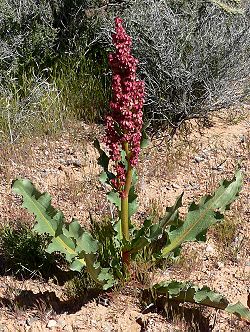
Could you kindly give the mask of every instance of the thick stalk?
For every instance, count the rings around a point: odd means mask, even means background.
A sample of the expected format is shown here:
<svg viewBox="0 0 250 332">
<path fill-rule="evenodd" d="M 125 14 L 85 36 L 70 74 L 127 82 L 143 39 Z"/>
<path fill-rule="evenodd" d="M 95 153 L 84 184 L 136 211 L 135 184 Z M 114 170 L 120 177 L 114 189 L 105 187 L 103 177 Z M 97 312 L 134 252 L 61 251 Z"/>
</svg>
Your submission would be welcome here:
<svg viewBox="0 0 250 332">
<path fill-rule="evenodd" d="M 129 238 L 129 220 L 128 210 L 129 208 L 128 203 L 129 193 L 132 181 L 132 168 L 129 163 L 128 165 L 128 169 L 127 169 L 125 186 L 123 196 L 121 199 L 121 216 L 122 230 L 123 236 L 128 242 Z"/>
<path fill-rule="evenodd" d="M 126 174 L 126 178 L 123 196 L 121 199 L 121 222 L 123 238 L 129 241 L 129 217 L 128 213 L 129 207 L 128 199 L 129 197 L 129 193 L 132 181 L 132 168 L 129 161 L 130 157 L 130 153 L 128 147 L 128 143 L 124 143 L 124 149 L 126 153 L 127 163 L 128 161 L 128 166 Z M 123 252 L 123 263 L 124 263 L 128 266 L 129 266 L 130 256 L 127 252 Z"/>
</svg>

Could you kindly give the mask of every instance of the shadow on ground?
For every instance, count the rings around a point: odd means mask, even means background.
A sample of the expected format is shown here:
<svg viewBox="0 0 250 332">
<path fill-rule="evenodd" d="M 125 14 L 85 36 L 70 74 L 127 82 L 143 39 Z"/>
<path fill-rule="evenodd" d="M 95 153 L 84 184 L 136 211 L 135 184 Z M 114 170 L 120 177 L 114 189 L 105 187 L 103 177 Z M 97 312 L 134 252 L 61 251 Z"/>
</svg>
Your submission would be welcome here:
<svg viewBox="0 0 250 332">
<path fill-rule="evenodd" d="M 10 309 L 17 307 L 24 310 L 29 309 L 39 309 L 43 308 L 44 310 L 48 309 L 52 310 L 57 314 L 61 314 L 66 313 L 73 314 L 80 310 L 83 305 L 96 298 L 101 294 L 100 290 L 96 289 L 85 290 L 87 291 L 79 298 L 74 298 L 67 300 L 61 300 L 56 296 L 55 292 L 51 292 L 47 291 L 44 292 L 34 293 L 30 290 L 23 290 L 12 300 L 5 297 L 0 298 L 0 307 L 6 307 Z"/>
</svg>

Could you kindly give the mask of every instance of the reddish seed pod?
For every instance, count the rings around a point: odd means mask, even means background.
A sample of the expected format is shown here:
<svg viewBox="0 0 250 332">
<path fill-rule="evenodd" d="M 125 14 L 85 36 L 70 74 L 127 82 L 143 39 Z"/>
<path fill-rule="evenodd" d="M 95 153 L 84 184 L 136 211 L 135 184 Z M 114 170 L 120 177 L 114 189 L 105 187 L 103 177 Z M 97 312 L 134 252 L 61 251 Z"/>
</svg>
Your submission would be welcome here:
<svg viewBox="0 0 250 332">
<path fill-rule="evenodd" d="M 141 133 L 143 121 L 143 114 L 142 109 L 144 101 L 144 82 L 136 79 L 136 73 L 138 61 L 131 53 L 131 46 L 132 42 L 131 37 L 127 35 L 125 30 L 122 25 L 123 21 L 120 17 L 115 19 L 115 33 L 111 36 L 116 50 L 114 53 L 109 54 L 109 63 L 113 73 L 112 82 L 112 99 L 110 103 L 110 107 L 111 111 L 106 119 L 106 144 L 109 150 L 110 158 L 116 162 L 115 170 L 116 172 L 116 178 L 111 182 L 121 196 L 125 185 L 126 171 L 121 161 L 121 150 L 124 143 L 127 143 L 130 154 L 129 162 L 132 167 L 136 166 L 138 162 L 138 157 L 140 150 Z"/>
</svg>

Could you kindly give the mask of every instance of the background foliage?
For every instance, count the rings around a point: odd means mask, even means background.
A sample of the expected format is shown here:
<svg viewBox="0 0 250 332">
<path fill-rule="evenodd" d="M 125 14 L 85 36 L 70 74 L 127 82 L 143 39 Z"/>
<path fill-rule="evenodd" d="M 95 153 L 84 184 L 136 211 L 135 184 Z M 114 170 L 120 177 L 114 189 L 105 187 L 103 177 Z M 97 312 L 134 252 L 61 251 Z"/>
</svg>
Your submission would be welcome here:
<svg viewBox="0 0 250 332">
<path fill-rule="evenodd" d="M 111 49 L 110 33 L 113 28 L 113 17 L 117 15 L 123 17 L 129 33 L 133 39 L 133 52 L 140 62 L 140 77 L 145 80 L 147 89 L 147 101 L 144 114 L 156 125 L 169 124 L 176 126 L 186 119 L 206 115 L 208 111 L 219 109 L 243 100 L 248 91 L 250 39 L 249 11 L 247 2 L 236 0 L 174 0 L 128 0 L 124 1 L 112 0 L 50 0 L 37 1 L 33 0 L 0 0 L 0 136 L 14 141 L 21 135 L 36 132 L 51 133 L 61 127 L 65 118 L 76 116 L 87 121 L 95 121 L 101 119 L 104 112 L 108 109 L 110 74 L 107 62 L 107 54 Z"/>
<path fill-rule="evenodd" d="M 127 26 L 129 33 L 132 37 L 134 54 L 139 58 L 141 78 L 145 79 L 147 90 L 147 98 L 146 113 L 150 120 L 158 122 L 167 121 L 174 125 L 178 124 L 188 118 L 198 117 L 205 114 L 209 111 L 227 107 L 243 99 L 247 92 L 249 76 L 250 28 L 249 15 L 241 7 L 239 1 L 219 1 L 187 0 L 169 1 L 136 0 L 130 2 L 130 6 L 123 8 L 122 15 Z M 101 38 L 109 44 L 108 28 L 104 28 Z M 103 26 L 108 27 L 111 21 L 109 14 Z"/>
</svg>

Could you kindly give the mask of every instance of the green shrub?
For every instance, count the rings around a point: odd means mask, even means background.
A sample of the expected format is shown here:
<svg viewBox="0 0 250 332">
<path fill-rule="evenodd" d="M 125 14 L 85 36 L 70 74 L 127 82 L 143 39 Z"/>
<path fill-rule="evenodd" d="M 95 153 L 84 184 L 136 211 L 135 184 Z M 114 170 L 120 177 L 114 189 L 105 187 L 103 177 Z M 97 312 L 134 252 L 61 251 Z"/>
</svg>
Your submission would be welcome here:
<svg viewBox="0 0 250 332">
<path fill-rule="evenodd" d="M 138 0 L 134 1 L 128 1 L 129 5 L 110 10 L 103 21 L 103 28 L 100 33 L 100 39 L 105 47 L 111 45 L 110 33 L 112 18 L 118 14 L 123 18 L 133 39 L 133 53 L 140 61 L 139 75 L 146 82 L 147 94 L 145 109 L 145 115 L 154 123 L 169 123 L 175 125 L 188 118 L 195 118 L 205 115 L 210 111 L 221 109 L 244 99 L 245 93 L 245 87 L 249 78 L 250 62 L 250 22 L 248 12 L 241 14 L 239 1 L 221 1 L 189 0 L 167 1 Z M 235 11 L 230 7 L 224 7 L 223 3 L 235 7 Z"/>
<path fill-rule="evenodd" d="M 240 14 L 241 1 L 235 0 L 163 1 L 143 0 L 112 1 L 106 0 L 56 0 L 50 1 L 22 0 L 21 3 L 9 0 L 1 0 L 0 5 L 0 131 L 3 137 L 13 141 L 28 132 L 52 132 L 60 128 L 65 117 L 75 116 L 87 121 L 100 120 L 108 107 L 109 85 L 110 79 L 106 56 L 111 46 L 110 40 L 111 18 L 118 14 L 125 18 L 130 33 L 134 39 L 134 54 L 141 60 L 140 75 L 145 80 L 147 89 L 147 102 L 145 106 L 145 116 L 154 123 L 178 125 L 185 119 L 206 115 L 209 111 L 219 109 L 243 99 L 248 92 L 245 88 L 245 82 L 249 75 L 249 50 L 250 46 L 249 21 L 247 14 Z"/>
<path fill-rule="evenodd" d="M 12 272 L 25 277 L 33 275 L 39 273 L 44 276 L 49 274 L 55 261 L 53 257 L 47 253 L 45 250 L 49 242 L 49 237 L 46 235 L 41 236 L 31 230 L 25 226 L 19 226 L 18 228 L 14 228 L 11 226 L 6 226 L 0 230 L 0 252 L 3 258 L 5 267 L 8 270 Z"/>
<path fill-rule="evenodd" d="M 88 122 L 93 122 L 101 119 L 103 113 L 107 110 L 110 93 L 110 83 L 109 85 L 110 77 L 104 74 L 107 72 L 105 63 L 96 66 L 96 63 L 92 59 L 85 56 L 79 56 L 79 57 L 63 59 L 55 64 L 53 71 L 53 77 L 60 92 L 62 104 L 64 105 L 67 115 L 72 115 L 82 119 Z"/>
<path fill-rule="evenodd" d="M 100 5 L 100 1 L 93 2 L 80 0 L 68 1 L 64 0 L 42 1 L 38 2 L 34 0 L 22 0 L 21 3 L 8 0 L 2 0 L 0 4 L 0 60 L 0 131 L 2 138 L 14 141 L 23 135 L 45 133 L 52 133 L 61 127 L 64 119 L 74 116 L 89 121 L 100 120 L 100 115 L 107 107 L 106 74 L 106 55 L 104 59 L 98 48 L 91 45 L 95 35 L 93 29 L 96 25 L 96 13 L 89 15 L 87 10 Z"/>
<path fill-rule="evenodd" d="M 46 60 L 54 55 L 53 47 L 56 39 L 57 32 L 53 25 L 53 13 L 48 1 L 41 1 L 38 6 L 37 1 L 31 0 L 22 0 L 20 3 L 15 1 L 5 0 L 0 1 L 0 13 L 1 17 L 0 26 L 0 37 L 1 41 L 0 48 L 0 57 L 2 58 L 0 70 L 2 75 L 3 71 L 8 74 L 17 74 L 24 66 L 25 70 L 31 66 L 37 65 L 41 66 Z"/>
</svg>

